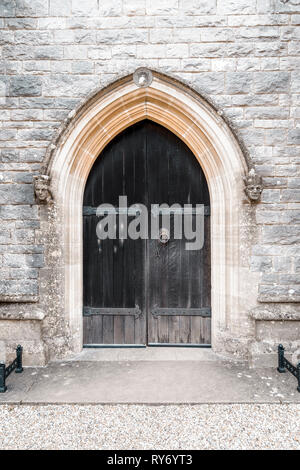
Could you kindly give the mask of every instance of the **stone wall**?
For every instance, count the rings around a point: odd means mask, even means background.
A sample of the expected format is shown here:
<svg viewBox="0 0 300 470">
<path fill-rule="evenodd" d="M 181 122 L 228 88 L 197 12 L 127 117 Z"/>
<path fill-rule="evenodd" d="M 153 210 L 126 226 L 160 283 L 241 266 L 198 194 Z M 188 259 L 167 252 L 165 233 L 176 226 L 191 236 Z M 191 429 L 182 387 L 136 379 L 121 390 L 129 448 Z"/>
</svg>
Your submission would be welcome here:
<svg viewBox="0 0 300 470">
<path fill-rule="evenodd" d="M 30 341 L 30 327 L 33 339 L 28 348 L 27 362 L 44 363 L 47 359 L 63 355 L 68 349 L 68 328 L 61 314 L 48 301 L 51 296 L 59 296 L 60 276 L 57 264 L 59 248 L 49 244 L 45 258 L 45 242 L 48 236 L 49 220 L 53 215 L 37 205 L 34 197 L 33 176 L 41 172 L 47 147 L 55 137 L 59 127 L 75 108 L 94 92 L 141 66 L 148 67 L 184 82 L 211 102 L 231 125 L 249 162 L 263 178 L 264 188 L 261 201 L 255 211 L 255 228 L 248 262 L 250 270 L 261 274 L 256 289 L 259 303 L 251 322 L 263 322 L 261 328 L 248 335 L 247 351 L 254 356 L 273 351 L 276 343 L 281 337 L 282 328 L 274 326 L 274 335 L 260 333 L 267 327 L 273 332 L 272 321 L 280 319 L 288 332 L 299 326 L 299 318 L 287 319 L 291 308 L 299 317 L 300 285 L 300 153 L 300 74 L 300 0 L 85 0 L 0 0 L 0 120 L 0 216 L 1 220 L 0 237 L 0 320 L 10 326 L 1 330 L 0 341 L 6 340 L 10 351 L 20 339 L 18 322 L 25 321 L 19 311 L 27 313 L 25 341 Z M 285 344 L 294 349 L 300 346 L 300 339 L 284 331 Z M 40 308 L 44 313 L 30 315 Z M 265 319 L 266 308 L 270 317 Z"/>
</svg>

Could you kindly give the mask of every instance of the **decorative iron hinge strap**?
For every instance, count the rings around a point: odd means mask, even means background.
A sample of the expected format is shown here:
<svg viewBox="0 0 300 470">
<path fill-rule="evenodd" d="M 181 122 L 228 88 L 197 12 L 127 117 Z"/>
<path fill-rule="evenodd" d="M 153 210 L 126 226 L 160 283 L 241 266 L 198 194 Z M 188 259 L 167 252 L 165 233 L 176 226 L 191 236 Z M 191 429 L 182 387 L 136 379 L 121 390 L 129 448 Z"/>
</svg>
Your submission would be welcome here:
<svg viewBox="0 0 300 470">
<path fill-rule="evenodd" d="M 139 207 L 133 207 L 135 206 L 121 208 L 115 207 L 117 208 L 111 207 L 103 208 L 97 213 L 98 207 L 88 206 L 83 206 L 83 216 L 89 216 L 96 215 L 100 217 L 107 214 L 114 214 L 119 215 L 121 214 L 131 216 L 135 216 L 140 214 L 141 210 Z M 196 215 L 196 208 L 183 209 L 185 208 L 169 208 L 156 208 L 151 210 L 153 215 L 184 215 L 182 214 L 191 215 Z M 209 217 L 210 213 L 210 206 L 204 206 L 204 215 Z"/>
<path fill-rule="evenodd" d="M 84 316 L 105 315 L 120 315 L 127 316 L 131 315 L 135 316 L 136 319 L 140 317 L 142 315 L 142 311 L 137 304 L 134 308 L 122 308 L 124 307 L 116 308 L 104 308 L 88 307 L 84 307 L 83 310 L 83 314 Z"/>
<path fill-rule="evenodd" d="M 157 308 L 152 310 L 151 312 L 153 316 L 153 317 L 157 318 L 159 316 L 192 316 L 211 317 L 211 308 L 205 307 L 203 308 Z"/>
</svg>

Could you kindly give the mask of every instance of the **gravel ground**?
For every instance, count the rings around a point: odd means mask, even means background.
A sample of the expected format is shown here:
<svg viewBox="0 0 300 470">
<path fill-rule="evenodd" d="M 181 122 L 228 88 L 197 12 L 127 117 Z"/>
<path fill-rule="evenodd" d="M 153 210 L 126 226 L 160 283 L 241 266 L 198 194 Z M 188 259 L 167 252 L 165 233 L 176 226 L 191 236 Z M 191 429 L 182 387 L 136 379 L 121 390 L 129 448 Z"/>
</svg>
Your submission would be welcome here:
<svg viewBox="0 0 300 470">
<path fill-rule="evenodd" d="M 300 449 L 300 405 L 234 404 L 232 405 L 182 405 L 156 406 L 134 405 L 38 405 L 32 406 L 0 405 L 0 449 L 112 449 L 116 450 L 151 449 L 157 450 L 200 449 Z"/>
</svg>

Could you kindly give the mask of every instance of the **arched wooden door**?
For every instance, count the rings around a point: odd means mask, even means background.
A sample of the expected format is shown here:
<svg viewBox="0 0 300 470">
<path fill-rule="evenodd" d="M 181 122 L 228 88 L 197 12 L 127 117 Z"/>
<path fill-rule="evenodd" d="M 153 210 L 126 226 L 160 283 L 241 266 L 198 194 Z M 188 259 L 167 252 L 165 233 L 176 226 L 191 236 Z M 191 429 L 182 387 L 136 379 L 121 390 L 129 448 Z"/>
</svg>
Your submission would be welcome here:
<svg viewBox="0 0 300 470">
<path fill-rule="evenodd" d="M 189 148 L 176 136 L 165 128 L 151 121 L 145 120 L 130 127 L 117 136 L 103 151 L 96 161 L 90 173 L 84 194 L 83 213 L 83 281 L 84 290 L 83 329 L 84 347 L 115 345 L 188 345 L 205 346 L 210 345 L 211 330 L 210 237 L 209 192 L 203 171 Z M 100 204 L 110 205 L 119 208 L 119 197 L 127 195 L 127 207 L 137 203 L 146 205 L 150 214 L 152 205 L 165 203 L 169 205 L 200 204 L 205 206 L 204 245 L 201 250 L 186 250 L 186 239 L 174 238 L 173 222 L 176 212 L 171 210 L 170 240 L 165 245 L 156 239 L 121 239 L 117 230 L 115 239 L 98 240 L 96 229 L 99 219 L 95 211 Z M 117 209 L 116 224 L 119 228 L 119 219 L 124 213 L 124 209 Z M 126 215 L 129 225 L 135 214 L 132 210 Z"/>
</svg>

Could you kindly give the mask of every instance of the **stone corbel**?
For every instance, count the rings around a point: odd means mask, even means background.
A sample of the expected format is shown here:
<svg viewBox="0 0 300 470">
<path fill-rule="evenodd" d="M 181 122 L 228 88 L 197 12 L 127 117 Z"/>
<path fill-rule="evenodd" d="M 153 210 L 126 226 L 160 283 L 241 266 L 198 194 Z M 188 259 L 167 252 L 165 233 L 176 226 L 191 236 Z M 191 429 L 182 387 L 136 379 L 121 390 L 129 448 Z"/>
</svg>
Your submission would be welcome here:
<svg viewBox="0 0 300 470">
<path fill-rule="evenodd" d="M 48 204 L 53 202 L 53 196 L 50 187 L 50 183 L 51 181 L 49 176 L 43 174 L 41 175 L 34 176 L 34 188 L 35 194 L 37 201 L 41 204 Z"/>
<path fill-rule="evenodd" d="M 246 195 L 250 202 L 258 202 L 260 199 L 263 188 L 262 179 L 256 172 L 254 168 L 250 169 L 247 176 L 243 178 L 245 186 L 244 190 Z"/>
</svg>

